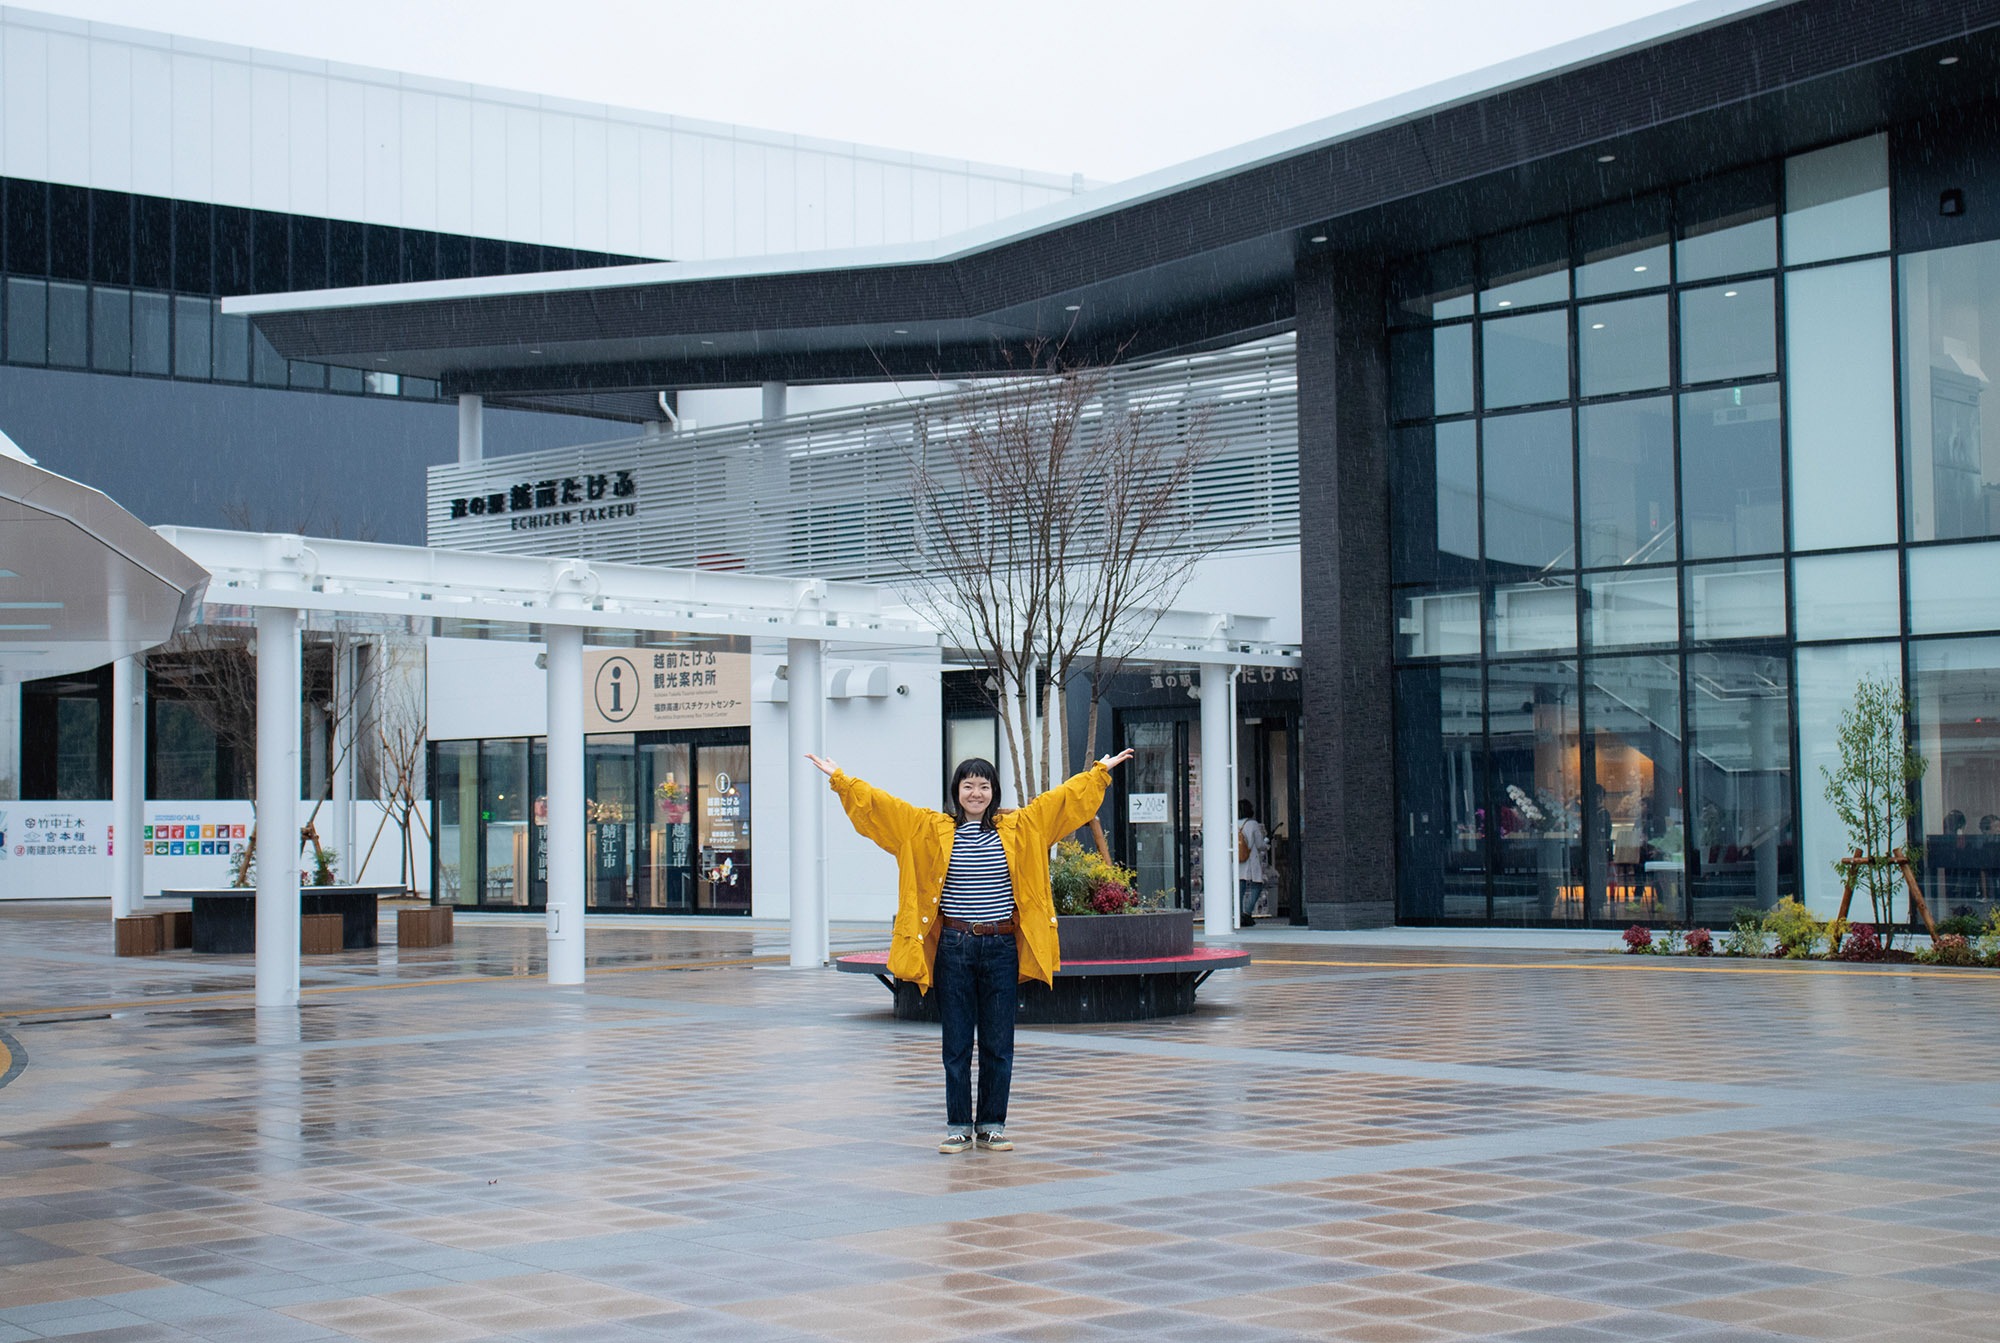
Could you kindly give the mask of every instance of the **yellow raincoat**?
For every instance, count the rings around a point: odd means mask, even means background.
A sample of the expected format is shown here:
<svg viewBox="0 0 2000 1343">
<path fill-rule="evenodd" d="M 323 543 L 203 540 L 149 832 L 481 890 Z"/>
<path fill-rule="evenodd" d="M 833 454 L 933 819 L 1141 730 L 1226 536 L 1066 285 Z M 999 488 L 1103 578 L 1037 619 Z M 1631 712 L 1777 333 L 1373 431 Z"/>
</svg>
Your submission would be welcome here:
<svg viewBox="0 0 2000 1343">
<path fill-rule="evenodd" d="M 946 812 L 917 807 L 838 770 L 829 781 L 856 830 L 896 858 L 899 872 L 898 905 L 887 969 L 895 978 L 916 983 L 924 993 L 930 991 L 940 930 L 939 904 L 957 826 Z M 1015 810 L 996 812 L 995 822 L 1007 859 L 1016 908 L 1015 918 L 1020 978 L 1050 984 L 1061 964 L 1048 865 L 1048 851 L 1055 842 L 1086 823 L 1097 812 L 1112 775 L 1098 763 Z"/>
</svg>

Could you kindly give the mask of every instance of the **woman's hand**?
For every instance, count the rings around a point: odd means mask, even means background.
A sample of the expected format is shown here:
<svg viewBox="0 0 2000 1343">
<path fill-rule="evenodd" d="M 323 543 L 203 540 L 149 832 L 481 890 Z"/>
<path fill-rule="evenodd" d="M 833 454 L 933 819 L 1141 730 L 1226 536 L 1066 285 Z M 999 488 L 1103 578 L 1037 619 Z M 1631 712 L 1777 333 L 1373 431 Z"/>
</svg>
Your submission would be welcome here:
<svg viewBox="0 0 2000 1343">
<path fill-rule="evenodd" d="M 1134 756 L 1135 752 L 1133 748 L 1128 748 L 1114 756 L 1107 756 L 1099 759 L 1097 763 L 1109 771 L 1114 769 Z"/>
<path fill-rule="evenodd" d="M 837 764 L 830 759 L 822 758 L 808 753 L 804 756 L 825 774 L 831 778 L 838 770 Z"/>
</svg>

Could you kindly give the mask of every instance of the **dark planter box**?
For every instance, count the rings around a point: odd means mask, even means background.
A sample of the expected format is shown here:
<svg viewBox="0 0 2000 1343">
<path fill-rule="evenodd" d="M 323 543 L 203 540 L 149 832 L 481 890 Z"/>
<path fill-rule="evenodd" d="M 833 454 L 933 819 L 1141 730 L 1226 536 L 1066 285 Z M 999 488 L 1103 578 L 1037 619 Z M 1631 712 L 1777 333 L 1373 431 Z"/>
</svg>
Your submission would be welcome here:
<svg viewBox="0 0 2000 1343">
<path fill-rule="evenodd" d="M 1058 920 L 1059 950 L 1063 962 L 1155 959 L 1189 955 L 1193 948 L 1193 915 L 1191 911 L 1168 911 L 1155 913 L 1106 915 L 1060 916 Z"/>
</svg>

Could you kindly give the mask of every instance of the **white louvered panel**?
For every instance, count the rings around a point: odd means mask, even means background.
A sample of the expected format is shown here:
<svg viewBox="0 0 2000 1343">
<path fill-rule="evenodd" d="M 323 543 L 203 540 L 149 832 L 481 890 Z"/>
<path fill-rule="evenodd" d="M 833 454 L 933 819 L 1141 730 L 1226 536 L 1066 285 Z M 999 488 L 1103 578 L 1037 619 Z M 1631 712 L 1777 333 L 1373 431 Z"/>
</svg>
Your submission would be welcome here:
<svg viewBox="0 0 2000 1343">
<path fill-rule="evenodd" d="M 894 580 L 920 564 L 925 547 L 917 534 L 910 479 L 919 442 L 932 470 L 948 475 L 960 433 L 950 425 L 961 398 L 947 395 L 790 418 L 775 426 L 735 424 L 658 439 L 623 440 L 430 468 L 427 516 L 430 543 L 437 546 L 866 581 Z M 1230 351 L 1117 369 L 1105 381 L 1105 410 L 1125 406 L 1180 426 L 1202 414 L 1216 453 L 1195 475 L 1182 500 L 1183 518 L 1200 520 L 1195 536 L 1205 545 L 1259 547 L 1296 541 L 1299 531 L 1295 354 L 1289 336 Z M 510 495 L 515 486 L 614 475 L 631 470 L 638 484 L 634 518 L 516 529 L 516 512 L 451 517 L 452 499 Z M 1082 430 L 1086 449 L 1100 412 Z"/>
</svg>

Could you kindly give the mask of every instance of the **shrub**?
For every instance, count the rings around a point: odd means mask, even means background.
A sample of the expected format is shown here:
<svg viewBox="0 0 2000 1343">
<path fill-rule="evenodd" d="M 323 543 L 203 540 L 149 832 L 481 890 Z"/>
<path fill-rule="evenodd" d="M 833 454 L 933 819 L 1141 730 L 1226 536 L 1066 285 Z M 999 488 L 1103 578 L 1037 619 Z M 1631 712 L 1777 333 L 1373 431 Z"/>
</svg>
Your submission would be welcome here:
<svg viewBox="0 0 2000 1343">
<path fill-rule="evenodd" d="M 1885 950 L 1874 925 L 1865 923 L 1853 925 L 1847 937 L 1841 944 L 1835 955 L 1837 959 L 1855 962 L 1879 962 L 1884 958 Z"/>
<path fill-rule="evenodd" d="M 1939 932 L 1933 939 L 1932 946 L 1915 952 L 1915 958 L 1922 963 L 1952 966 L 1967 966 L 1975 963 L 1971 946 L 1967 938 L 1961 934 Z"/>
<path fill-rule="evenodd" d="M 1714 953 L 1714 941 L 1710 930 L 1703 928 L 1695 928 L 1687 933 L 1685 941 L 1687 953 L 1699 957 L 1707 957 Z"/>
<path fill-rule="evenodd" d="M 1852 926 L 1848 920 L 1838 917 L 1825 925 L 1824 932 L 1826 943 L 1826 955 L 1832 959 L 1838 959 L 1845 938 L 1849 935 Z"/>
<path fill-rule="evenodd" d="M 1764 927 L 1775 939 L 1777 955 L 1792 959 L 1804 959 L 1813 957 L 1825 932 L 1825 925 L 1813 917 L 1801 902 L 1793 897 L 1786 897 L 1765 916 Z"/>
<path fill-rule="evenodd" d="M 1996 907 L 1989 915 L 1979 934 L 1973 943 L 1974 954 L 1979 961 L 1985 964 L 2000 966 L 2000 907 Z"/>
<path fill-rule="evenodd" d="M 1676 929 L 1667 929 L 1656 935 L 1649 950 L 1653 955 L 1680 955 L 1683 949 L 1682 933 Z"/>
<path fill-rule="evenodd" d="M 1935 922 L 1936 933 L 1960 936 L 1969 940 L 1980 935 L 1982 931 L 1982 921 L 1975 915 L 1968 912 L 1960 912 Z"/>
<path fill-rule="evenodd" d="M 1635 924 L 1628 928 L 1622 936 L 1628 954 L 1635 954 L 1649 951 L 1653 943 L 1652 933 L 1644 926 Z"/>
<path fill-rule="evenodd" d="M 1128 912 L 1141 906 L 1134 888 L 1135 872 L 1106 861 L 1097 853 L 1070 839 L 1058 843 L 1050 870 L 1052 890 L 1057 913 L 1068 916 Z"/>
<path fill-rule="evenodd" d="M 1755 909 L 1739 908 L 1732 915 L 1732 926 L 1724 941 L 1723 951 L 1725 955 L 1735 957 L 1761 957 L 1765 955 L 1767 947 L 1763 912 Z"/>
</svg>

